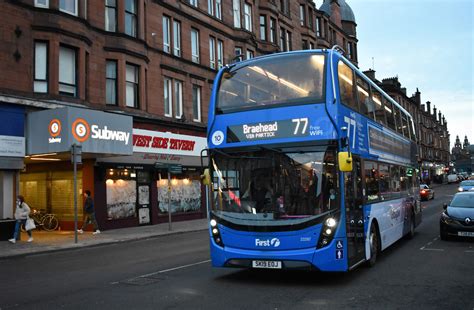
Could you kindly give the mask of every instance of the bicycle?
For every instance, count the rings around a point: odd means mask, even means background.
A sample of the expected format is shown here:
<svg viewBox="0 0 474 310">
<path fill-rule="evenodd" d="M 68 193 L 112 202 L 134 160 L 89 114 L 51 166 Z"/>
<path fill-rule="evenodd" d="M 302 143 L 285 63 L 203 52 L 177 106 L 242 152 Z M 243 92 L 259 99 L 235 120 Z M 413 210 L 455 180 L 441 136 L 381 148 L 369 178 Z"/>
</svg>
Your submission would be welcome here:
<svg viewBox="0 0 474 310">
<path fill-rule="evenodd" d="M 39 211 L 35 209 L 32 209 L 34 210 L 30 213 L 29 217 L 33 219 L 38 230 L 39 229 L 43 229 L 46 231 L 53 231 L 59 228 L 59 221 L 55 215 L 51 213 L 47 213 L 43 209 Z M 25 231 L 24 226 L 23 224 L 22 226 L 22 230 Z"/>
</svg>

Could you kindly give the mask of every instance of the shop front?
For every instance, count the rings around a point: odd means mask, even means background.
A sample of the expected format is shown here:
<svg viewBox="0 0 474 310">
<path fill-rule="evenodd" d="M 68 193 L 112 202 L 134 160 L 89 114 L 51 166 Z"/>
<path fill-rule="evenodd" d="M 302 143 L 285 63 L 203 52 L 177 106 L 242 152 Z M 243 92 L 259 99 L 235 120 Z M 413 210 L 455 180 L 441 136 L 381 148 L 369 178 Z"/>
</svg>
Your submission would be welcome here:
<svg viewBox="0 0 474 310">
<path fill-rule="evenodd" d="M 85 109 L 67 107 L 59 109 L 42 111 L 29 113 L 27 117 L 27 155 L 25 159 L 26 167 L 20 175 L 19 188 L 20 192 L 31 207 L 36 210 L 55 214 L 59 220 L 61 229 L 73 230 L 75 217 L 74 204 L 74 193 L 77 197 L 78 213 L 79 222 L 82 220 L 83 190 L 90 190 L 94 199 L 98 221 L 105 220 L 105 206 L 96 202 L 94 182 L 96 170 L 96 158 L 106 156 L 112 157 L 132 154 L 132 117 Z M 71 159 L 71 148 L 73 144 L 80 145 L 82 149 L 82 163 L 78 165 L 77 174 L 74 174 Z M 74 191 L 74 178 L 77 182 L 76 193 Z"/>
<path fill-rule="evenodd" d="M 19 172 L 23 169 L 24 165 L 25 147 L 24 126 L 25 120 L 25 112 L 23 107 L 8 104 L 0 102 L 0 240 L 6 240 L 10 238 L 14 225 L 13 215 L 17 192 L 17 188 Z"/>
<path fill-rule="evenodd" d="M 207 144 L 206 139 L 202 137 L 138 129 L 133 128 L 133 155 L 110 158 L 106 157 L 97 159 L 97 177 L 95 181 L 96 199 L 106 206 L 106 221 L 101 224 L 106 228 L 118 228 L 161 223 L 168 221 L 168 211 L 170 211 L 173 221 L 185 220 L 205 217 L 204 191 L 200 181 L 200 154 Z"/>
</svg>

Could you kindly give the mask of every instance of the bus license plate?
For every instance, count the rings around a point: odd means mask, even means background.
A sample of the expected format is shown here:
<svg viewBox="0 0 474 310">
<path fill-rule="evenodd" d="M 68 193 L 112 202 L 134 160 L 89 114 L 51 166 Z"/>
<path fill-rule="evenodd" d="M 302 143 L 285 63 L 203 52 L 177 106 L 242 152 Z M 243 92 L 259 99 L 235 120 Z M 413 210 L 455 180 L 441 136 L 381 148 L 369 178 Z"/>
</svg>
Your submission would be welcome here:
<svg viewBox="0 0 474 310">
<path fill-rule="evenodd" d="M 281 262 L 279 261 L 267 261 L 255 260 L 253 261 L 252 262 L 252 267 L 255 268 L 276 269 L 281 269 L 282 267 Z"/>
<path fill-rule="evenodd" d="M 470 232 L 458 231 L 458 236 L 467 237 L 474 237 L 474 232 Z"/>
</svg>

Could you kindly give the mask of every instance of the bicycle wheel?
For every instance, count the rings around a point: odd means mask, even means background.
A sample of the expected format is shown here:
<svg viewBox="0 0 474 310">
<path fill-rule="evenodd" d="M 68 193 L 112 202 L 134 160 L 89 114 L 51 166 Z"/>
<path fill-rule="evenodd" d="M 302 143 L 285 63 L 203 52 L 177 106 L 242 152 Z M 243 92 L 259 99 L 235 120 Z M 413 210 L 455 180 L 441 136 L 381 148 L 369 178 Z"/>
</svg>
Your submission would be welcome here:
<svg viewBox="0 0 474 310">
<path fill-rule="evenodd" d="M 56 230 L 59 226 L 59 222 L 57 218 L 52 214 L 48 214 L 44 216 L 42 224 L 43 224 L 43 228 L 47 231 L 51 231 Z"/>
</svg>

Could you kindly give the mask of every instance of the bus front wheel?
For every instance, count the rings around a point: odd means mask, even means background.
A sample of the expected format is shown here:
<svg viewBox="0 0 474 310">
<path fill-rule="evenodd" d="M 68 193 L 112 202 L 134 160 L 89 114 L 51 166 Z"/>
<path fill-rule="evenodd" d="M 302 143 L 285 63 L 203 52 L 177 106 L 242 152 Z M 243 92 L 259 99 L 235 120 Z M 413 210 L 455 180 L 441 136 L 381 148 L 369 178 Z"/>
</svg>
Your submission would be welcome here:
<svg viewBox="0 0 474 310">
<path fill-rule="evenodd" d="M 370 252 L 371 255 L 368 264 L 369 267 L 373 267 L 375 265 L 380 248 L 379 243 L 379 237 L 377 228 L 375 224 L 372 224 L 370 230 L 369 238 Z"/>
</svg>

